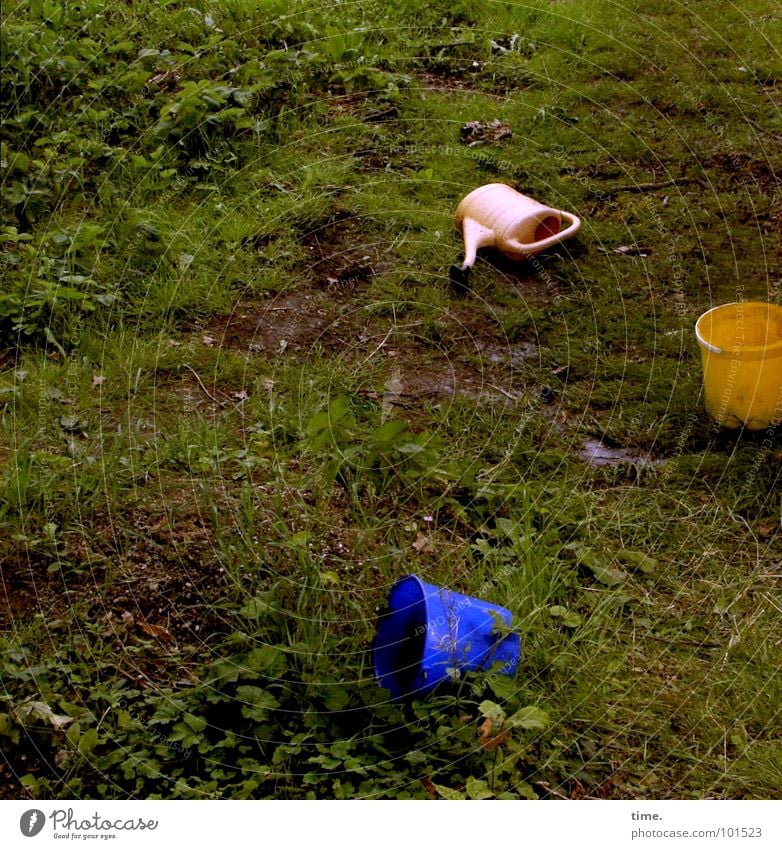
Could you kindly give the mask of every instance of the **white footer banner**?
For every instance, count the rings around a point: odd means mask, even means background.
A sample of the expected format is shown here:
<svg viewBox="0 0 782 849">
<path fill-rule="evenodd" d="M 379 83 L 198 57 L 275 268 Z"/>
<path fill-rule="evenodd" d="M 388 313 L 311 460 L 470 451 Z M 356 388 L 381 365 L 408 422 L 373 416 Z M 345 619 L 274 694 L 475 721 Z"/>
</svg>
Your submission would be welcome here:
<svg viewBox="0 0 782 849">
<path fill-rule="evenodd" d="M 781 847 L 782 843 L 782 801 L 555 801 L 533 802 L 471 801 L 467 802 L 353 801 L 46 801 L 36 800 L 0 802 L 0 847 L 98 844 L 123 847 L 177 847 L 218 845 L 222 849 L 235 846 L 310 845 L 319 849 L 386 846 L 407 849 L 423 846 L 463 845 L 472 840 L 481 847 L 510 840 L 512 847 L 548 846 L 609 849 L 635 847 Z"/>
</svg>

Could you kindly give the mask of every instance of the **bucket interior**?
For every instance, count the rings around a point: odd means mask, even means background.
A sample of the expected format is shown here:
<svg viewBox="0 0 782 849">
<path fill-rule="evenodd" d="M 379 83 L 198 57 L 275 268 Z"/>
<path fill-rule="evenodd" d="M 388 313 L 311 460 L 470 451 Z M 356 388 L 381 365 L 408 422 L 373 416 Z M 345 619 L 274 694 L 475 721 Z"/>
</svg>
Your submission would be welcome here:
<svg viewBox="0 0 782 849">
<path fill-rule="evenodd" d="M 540 221 L 537 225 L 534 236 L 534 241 L 538 242 L 550 237 L 556 235 L 560 232 L 560 220 L 557 216 L 549 215 Z"/>
<path fill-rule="evenodd" d="M 700 339 L 708 345 L 718 348 L 722 351 L 732 353 L 751 350 L 766 352 L 768 356 L 782 355 L 782 307 L 772 304 L 752 302 L 743 302 L 714 308 L 700 317 L 697 323 L 697 332 Z"/>
<path fill-rule="evenodd" d="M 390 690 L 394 698 L 415 691 L 424 653 L 427 625 L 426 607 L 422 585 L 414 578 L 407 578 L 399 582 L 394 588 L 389 599 L 389 609 L 379 622 L 374 648 L 374 659 L 375 671 L 383 686 Z"/>
</svg>

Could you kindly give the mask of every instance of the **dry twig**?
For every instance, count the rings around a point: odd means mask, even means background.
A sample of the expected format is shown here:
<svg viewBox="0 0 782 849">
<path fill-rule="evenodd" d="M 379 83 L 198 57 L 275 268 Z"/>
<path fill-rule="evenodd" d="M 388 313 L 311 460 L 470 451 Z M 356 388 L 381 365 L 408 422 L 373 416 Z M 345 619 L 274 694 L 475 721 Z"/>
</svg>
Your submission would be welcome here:
<svg viewBox="0 0 782 849">
<path fill-rule="evenodd" d="M 197 372 L 192 367 L 184 363 L 184 367 L 190 371 L 194 376 L 203 392 L 215 403 L 222 407 L 226 407 L 226 402 L 221 401 L 212 394 L 206 387 Z"/>
</svg>

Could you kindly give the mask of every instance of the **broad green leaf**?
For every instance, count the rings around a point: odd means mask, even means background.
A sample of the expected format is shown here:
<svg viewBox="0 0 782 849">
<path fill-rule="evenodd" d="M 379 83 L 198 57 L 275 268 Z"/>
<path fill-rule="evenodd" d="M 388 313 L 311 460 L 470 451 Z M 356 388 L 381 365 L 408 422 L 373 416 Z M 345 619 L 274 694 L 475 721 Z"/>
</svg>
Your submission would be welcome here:
<svg viewBox="0 0 782 849">
<path fill-rule="evenodd" d="M 401 453 L 412 456 L 420 453 L 426 450 L 423 446 L 416 443 L 409 442 L 399 446 L 397 450 Z"/>
<path fill-rule="evenodd" d="M 108 46 L 107 51 L 109 54 L 128 53 L 133 50 L 134 46 L 135 46 L 133 42 L 128 40 L 129 41 L 122 41 L 116 42 Z"/>
<path fill-rule="evenodd" d="M 0 713 L 0 737 L 5 737 L 9 739 L 14 743 L 18 743 L 20 739 L 20 730 L 12 721 L 10 716 L 4 713 Z"/>
<path fill-rule="evenodd" d="M 268 592 L 258 594 L 247 601 L 239 610 L 239 615 L 251 620 L 255 620 L 267 614 L 275 608 L 272 602 L 276 601 L 277 595 L 273 590 Z"/>
<path fill-rule="evenodd" d="M 615 586 L 627 579 L 628 575 L 623 571 L 609 567 L 599 560 L 596 554 L 591 551 L 587 550 L 581 552 L 580 558 L 580 562 L 589 569 L 597 580 L 607 586 Z"/>
<path fill-rule="evenodd" d="M 121 730 L 126 730 L 133 727 L 135 723 L 129 712 L 121 709 L 116 712 L 117 720 L 117 728 Z"/>
<path fill-rule="evenodd" d="M 268 645 L 262 645 L 251 650 L 247 655 L 243 665 L 247 670 L 257 673 L 262 673 L 271 678 L 278 678 L 285 672 L 287 665 L 286 658 L 282 651 L 274 646 Z"/>
<path fill-rule="evenodd" d="M 328 412 L 319 412 L 312 416 L 307 425 L 307 434 L 310 438 L 314 438 L 323 432 L 328 430 L 331 421 Z"/>
<path fill-rule="evenodd" d="M 406 424 L 400 421 L 392 419 L 386 422 L 378 428 L 372 434 L 372 441 L 376 446 L 381 448 L 390 446 L 398 435 L 406 431 Z"/>
<path fill-rule="evenodd" d="M 324 705 L 328 710 L 337 711 L 343 710 L 350 701 L 350 694 L 346 688 L 342 686 L 332 685 L 326 685 L 325 690 Z"/>
<path fill-rule="evenodd" d="M 432 783 L 432 786 L 442 799 L 451 800 L 465 800 L 467 797 L 464 792 L 449 788 L 445 786 Z"/>
<path fill-rule="evenodd" d="M 327 412 L 320 412 L 315 414 L 310 420 L 307 427 L 307 433 L 310 438 L 321 436 L 320 440 L 313 439 L 313 447 L 322 447 L 331 436 L 331 431 L 335 424 L 347 416 L 349 409 L 349 401 L 346 397 L 342 396 L 337 398 L 331 403 Z"/>
<path fill-rule="evenodd" d="M 479 538 L 476 542 L 472 544 L 472 548 L 485 557 L 491 557 L 494 550 L 490 543 L 485 538 Z"/>
<path fill-rule="evenodd" d="M 582 620 L 579 614 L 568 610 L 566 607 L 558 605 L 548 607 L 549 613 L 552 617 L 557 618 L 567 627 L 572 628 L 576 628 L 581 624 Z"/>
<path fill-rule="evenodd" d="M 646 574 L 651 574 L 657 571 L 659 566 L 658 561 L 642 552 L 624 549 L 617 552 L 616 557 L 620 562 L 631 568 L 638 569 Z"/>
<path fill-rule="evenodd" d="M 628 577 L 625 572 L 596 564 L 589 564 L 588 569 L 589 567 L 597 580 L 607 586 L 615 586 L 623 582 Z"/>
<path fill-rule="evenodd" d="M 291 536 L 289 542 L 296 548 L 306 550 L 310 539 L 310 531 L 302 530 Z"/>
<path fill-rule="evenodd" d="M 500 672 L 504 668 L 504 664 L 497 662 L 491 667 L 489 678 L 489 685 L 494 695 L 504 701 L 514 697 L 517 693 L 519 688 L 514 678 Z"/>
<path fill-rule="evenodd" d="M 22 786 L 36 796 L 39 794 L 39 784 L 37 779 L 32 773 L 27 773 L 20 778 L 20 782 Z"/>
<path fill-rule="evenodd" d="M 497 536 L 504 536 L 510 538 L 515 538 L 519 533 L 520 526 L 518 522 L 506 518 L 498 517 L 496 520 L 496 524 Z"/>
<path fill-rule="evenodd" d="M 506 728 L 521 728 L 527 730 L 538 730 L 543 729 L 549 725 L 550 721 L 549 715 L 543 710 L 535 706 L 530 705 L 522 708 L 515 712 L 506 722 Z"/>
<path fill-rule="evenodd" d="M 279 702 L 275 697 L 262 688 L 249 685 L 237 686 L 237 699 L 244 703 L 241 708 L 241 712 L 244 717 L 259 722 L 265 721 L 268 717 L 269 711 L 279 707 Z"/>
<path fill-rule="evenodd" d="M 186 722 L 182 721 L 174 725 L 168 739 L 173 742 L 181 742 L 183 747 L 187 748 L 198 745 L 201 741 L 200 732 L 195 732 L 190 728 Z"/>
<path fill-rule="evenodd" d="M 85 297 L 85 293 L 68 286 L 58 285 L 55 293 L 57 298 L 63 298 L 69 300 L 83 300 Z"/>
<path fill-rule="evenodd" d="M 157 706 L 155 712 L 148 722 L 154 724 L 170 722 L 180 717 L 185 709 L 185 704 L 182 700 L 161 698 L 157 702 Z"/>
<path fill-rule="evenodd" d="M 81 736 L 81 727 L 79 722 L 75 721 L 66 731 L 66 739 L 70 745 L 74 748 L 78 747 L 78 742 Z"/>
<path fill-rule="evenodd" d="M 344 762 L 344 766 L 346 770 L 362 775 L 367 775 L 367 767 L 355 758 L 347 758 Z"/>
<path fill-rule="evenodd" d="M 493 794 L 488 784 L 485 780 L 468 777 L 466 784 L 466 790 L 468 798 L 475 800 L 486 799 L 493 798 Z"/>
<path fill-rule="evenodd" d="M 531 800 L 537 800 L 539 797 L 532 786 L 527 782 L 523 781 L 515 786 L 516 793 L 523 798 Z"/>
<path fill-rule="evenodd" d="M 184 723 L 195 733 L 199 733 L 205 729 L 208 723 L 204 718 L 196 716 L 192 714 L 186 714 L 183 718 Z"/>
<path fill-rule="evenodd" d="M 99 739 L 97 728 L 90 728 L 81 735 L 78 742 L 78 751 L 83 754 L 90 754 L 98 743 Z"/>
<path fill-rule="evenodd" d="M 329 770 L 334 769 L 342 765 L 342 761 L 325 754 L 321 754 L 308 758 L 307 763 L 319 765 L 325 769 Z"/>
<path fill-rule="evenodd" d="M 497 704 L 489 700 L 485 700 L 479 704 L 480 715 L 491 720 L 492 724 L 499 727 L 504 721 L 506 717 L 505 711 Z"/>
</svg>

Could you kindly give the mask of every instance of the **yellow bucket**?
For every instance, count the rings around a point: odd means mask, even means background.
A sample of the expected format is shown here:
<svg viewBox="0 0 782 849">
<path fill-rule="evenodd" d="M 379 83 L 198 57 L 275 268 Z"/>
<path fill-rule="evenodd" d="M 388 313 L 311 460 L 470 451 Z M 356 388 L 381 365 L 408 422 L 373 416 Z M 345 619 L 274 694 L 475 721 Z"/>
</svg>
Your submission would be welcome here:
<svg viewBox="0 0 782 849">
<path fill-rule="evenodd" d="M 706 410 L 718 424 L 734 428 L 743 426 L 756 431 L 782 423 L 782 306 L 761 302 L 746 301 L 727 304 L 713 308 L 702 315 L 695 324 L 696 337 L 700 346 L 704 376 Z"/>
</svg>

